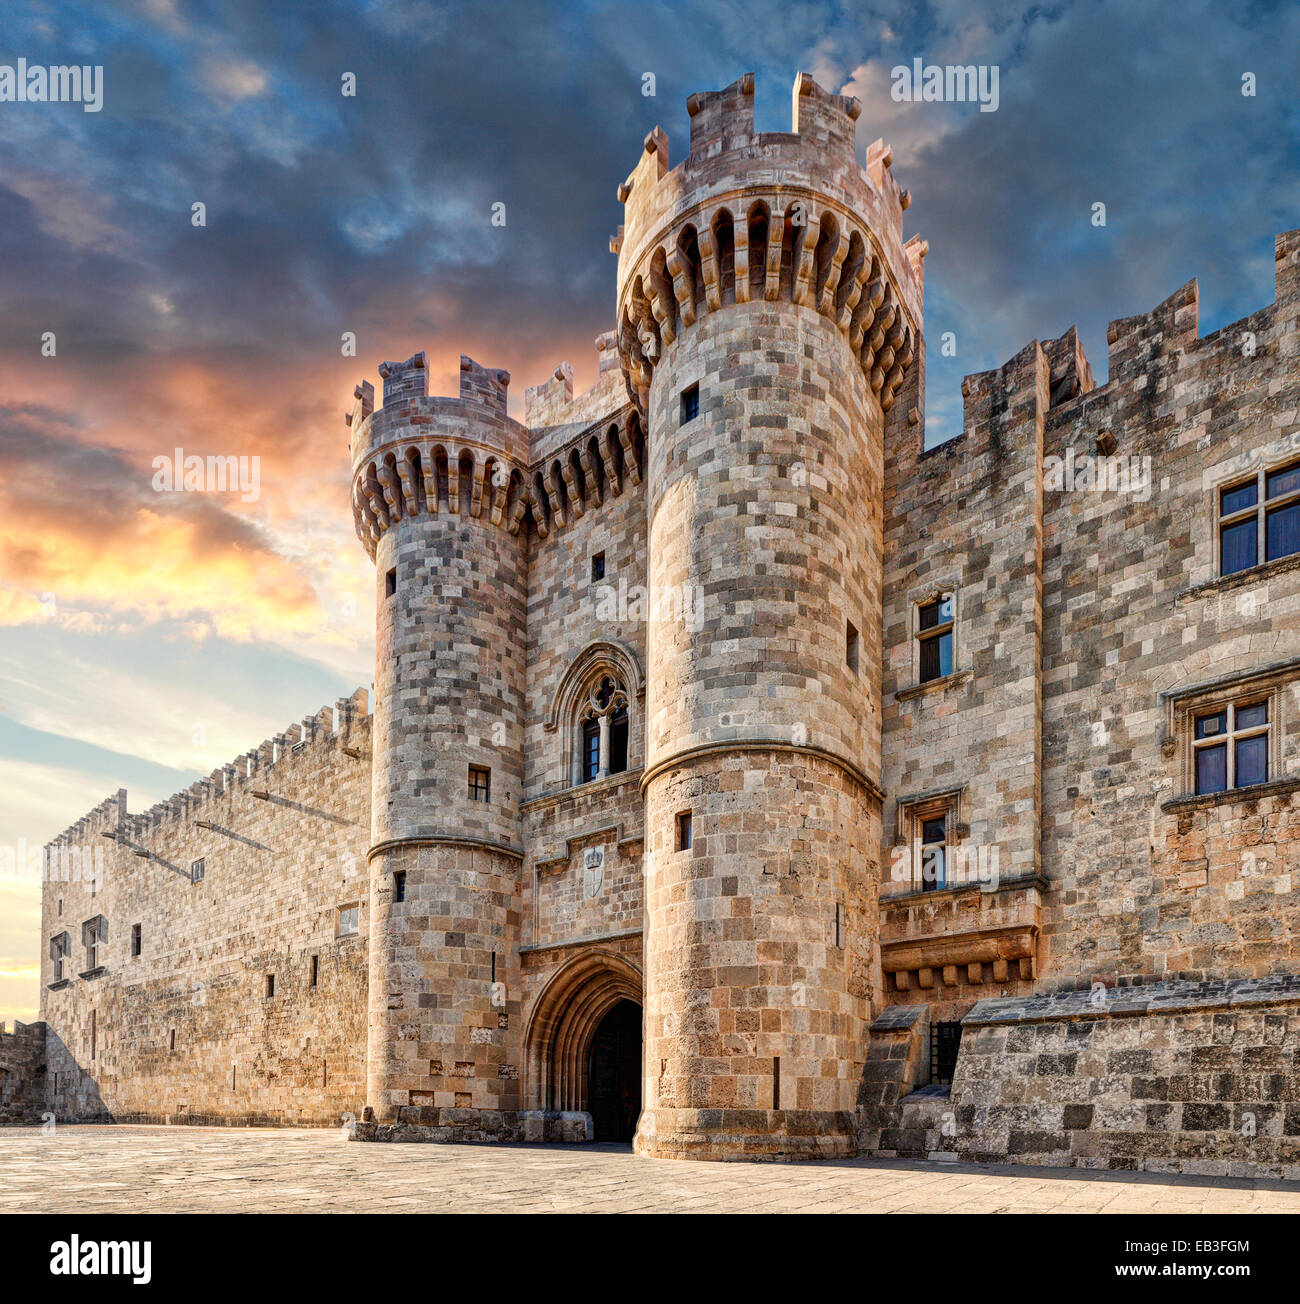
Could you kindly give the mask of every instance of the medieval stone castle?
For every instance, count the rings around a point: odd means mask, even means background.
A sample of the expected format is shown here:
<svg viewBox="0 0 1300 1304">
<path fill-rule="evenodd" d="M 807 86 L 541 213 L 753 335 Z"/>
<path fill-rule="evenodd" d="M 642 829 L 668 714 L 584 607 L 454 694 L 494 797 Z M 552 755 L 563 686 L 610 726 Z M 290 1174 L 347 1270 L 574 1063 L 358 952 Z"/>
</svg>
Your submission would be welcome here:
<svg viewBox="0 0 1300 1304">
<path fill-rule="evenodd" d="M 355 528 L 376 567 L 377 655 L 373 704 L 359 691 L 140 815 L 119 791 L 49 846 L 43 913 L 42 1022 L 3 1038 L 7 1110 L 72 1119 L 347 1126 L 357 1140 L 628 1140 L 641 1155 L 712 1159 L 896 1154 L 1300 1178 L 1300 231 L 1276 239 L 1276 302 L 1202 339 L 1194 281 L 1148 313 L 1110 324 L 1108 383 L 1098 387 L 1074 330 L 964 381 L 964 431 L 939 447 L 924 447 L 923 240 L 901 237 L 907 200 L 883 141 L 855 156 L 856 104 L 798 76 L 789 133 L 754 133 L 752 76 L 690 99 L 690 152 L 675 168 L 656 128 L 620 189 L 616 329 L 598 338 L 598 383 L 576 398 L 568 365 L 526 395 L 522 424 L 507 415 L 508 374 L 462 358 L 459 396 L 428 397 L 425 355 L 382 365 L 382 404 L 362 382 L 349 417 Z"/>
</svg>

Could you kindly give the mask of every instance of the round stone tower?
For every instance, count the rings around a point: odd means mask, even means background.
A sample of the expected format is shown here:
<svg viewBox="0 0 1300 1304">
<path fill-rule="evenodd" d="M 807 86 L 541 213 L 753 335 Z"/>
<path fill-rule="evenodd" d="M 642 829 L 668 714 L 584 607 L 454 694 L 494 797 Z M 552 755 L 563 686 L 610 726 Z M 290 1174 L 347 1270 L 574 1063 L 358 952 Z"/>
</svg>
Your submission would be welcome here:
<svg viewBox="0 0 1300 1304">
<path fill-rule="evenodd" d="M 645 770 L 645 1082 L 636 1149 L 641 1154 L 698 1158 L 834 1156 L 854 1153 L 858 1083 L 879 961 L 876 907 L 881 842 L 880 739 L 883 424 L 921 333 L 920 246 L 901 244 L 902 194 L 882 143 L 868 150 L 866 171 L 854 158 L 855 100 L 828 94 L 803 73 L 794 82 L 793 133 L 754 133 L 752 74 L 722 91 L 690 97 L 691 155 L 670 172 L 665 135 L 656 127 L 624 187 L 625 224 L 617 238 L 619 348 L 629 390 L 648 428 L 647 502 L 652 619 L 648 640 L 647 756 Z"/>
<path fill-rule="evenodd" d="M 527 466 L 527 431 L 506 415 L 507 372 L 485 369 L 462 356 L 459 398 L 427 398 L 427 360 L 423 352 L 402 363 L 383 363 L 383 406 L 373 412 L 373 388 L 359 385 L 352 417 L 353 505 L 358 534 L 377 566 L 377 622 L 369 918 L 370 957 L 367 1102 L 377 1124 L 434 1128 L 442 1138 L 510 1138 L 516 1131 L 520 1023 L 517 968 L 526 592 L 523 485 Z"/>
</svg>

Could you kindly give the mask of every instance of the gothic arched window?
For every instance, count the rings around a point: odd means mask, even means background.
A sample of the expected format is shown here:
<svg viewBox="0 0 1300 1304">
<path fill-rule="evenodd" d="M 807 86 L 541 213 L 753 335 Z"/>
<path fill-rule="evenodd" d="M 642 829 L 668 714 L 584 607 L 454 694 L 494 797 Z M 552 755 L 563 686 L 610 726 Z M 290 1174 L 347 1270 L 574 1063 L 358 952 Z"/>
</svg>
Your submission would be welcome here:
<svg viewBox="0 0 1300 1304">
<path fill-rule="evenodd" d="M 579 711 L 577 748 L 578 772 L 574 781 L 583 783 L 627 770 L 629 718 L 627 693 L 623 684 L 606 674 L 593 682 Z"/>
</svg>

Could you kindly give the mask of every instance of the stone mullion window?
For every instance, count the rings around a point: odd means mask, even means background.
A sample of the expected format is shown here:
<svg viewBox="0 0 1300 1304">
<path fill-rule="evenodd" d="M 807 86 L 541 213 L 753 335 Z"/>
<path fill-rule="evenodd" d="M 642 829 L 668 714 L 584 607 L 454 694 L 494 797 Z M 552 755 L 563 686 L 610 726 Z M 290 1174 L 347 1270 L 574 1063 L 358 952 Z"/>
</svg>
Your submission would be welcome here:
<svg viewBox="0 0 1300 1304">
<path fill-rule="evenodd" d="M 1225 576 L 1292 555 L 1300 554 L 1300 461 L 1279 467 L 1262 469 L 1251 477 L 1222 487 L 1218 492 L 1218 537 L 1220 574 Z"/>
<path fill-rule="evenodd" d="M 102 945 L 108 941 L 107 920 L 101 915 L 83 922 L 82 939 L 85 950 L 85 972 L 89 973 L 99 968 L 102 963 Z"/>
<path fill-rule="evenodd" d="M 52 982 L 62 982 L 67 975 L 65 971 L 65 963 L 70 954 L 71 947 L 69 934 L 65 931 L 50 939 L 50 955 L 52 962 Z"/>
<path fill-rule="evenodd" d="M 1272 770 L 1270 754 L 1271 716 L 1269 697 L 1260 699 L 1229 703 L 1216 710 L 1195 714 L 1192 742 L 1192 770 L 1193 790 L 1196 795 L 1206 795 L 1266 783 Z"/>
<path fill-rule="evenodd" d="M 577 764 L 574 780 L 577 785 L 627 771 L 629 715 L 627 694 L 622 685 L 611 678 L 605 677 L 598 681 L 589 693 L 578 718 L 576 729 Z"/>
<path fill-rule="evenodd" d="M 1247 796 L 1252 788 L 1286 778 L 1283 749 L 1288 727 L 1285 704 L 1300 667 L 1299 660 L 1280 665 L 1271 670 L 1176 693 L 1168 699 L 1167 733 L 1162 745 L 1166 758 L 1180 757 L 1182 799 L 1240 793 Z"/>
</svg>

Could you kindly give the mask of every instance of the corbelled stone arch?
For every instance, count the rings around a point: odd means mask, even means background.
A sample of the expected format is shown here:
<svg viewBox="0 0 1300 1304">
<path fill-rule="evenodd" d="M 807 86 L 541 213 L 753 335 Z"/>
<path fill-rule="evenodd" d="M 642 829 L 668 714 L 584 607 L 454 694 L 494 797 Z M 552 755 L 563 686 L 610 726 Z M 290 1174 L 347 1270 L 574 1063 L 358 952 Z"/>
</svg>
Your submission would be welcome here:
<svg viewBox="0 0 1300 1304">
<path fill-rule="evenodd" d="M 580 505 L 584 507 L 589 502 L 591 497 L 585 470 L 582 464 L 579 446 L 569 449 L 566 481 L 572 485 L 575 492 L 575 508 Z"/>
<path fill-rule="evenodd" d="M 484 458 L 476 478 L 475 498 L 477 505 L 476 513 L 494 524 L 500 524 L 504 503 L 504 495 L 502 488 L 505 478 L 500 469 L 502 465 L 498 458 L 488 453 Z"/>
<path fill-rule="evenodd" d="M 694 322 L 699 311 L 704 305 L 703 281 L 700 270 L 700 252 L 697 232 L 693 223 L 688 223 L 680 231 L 675 245 L 667 260 L 667 267 L 672 275 L 682 321 L 688 326 Z"/>
<path fill-rule="evenodd" d="M 588 482 L 591 487 L 596 505 L 603 504 L 607 491 L 607 483 L 603 457 L 600 450 L 598 436 L 593 434 L 588 439 L 582 454 L 583 465 L 589 472 Z"/>
<path fill-rule="evenodd" d="M 421 450 L 415 446 L 405 448 L 403 455 L 404 472 L 402 478 L 412 499 L 413 510 L 417 515 L 429 511 L 425 493 L 425 486 Z"/>
<path fill-rule="evenodd" d="M 770 212 L 768 204 L 760 199 L 751 204 L 746 220 L 747 230 L 747 264 L 749 269 L 748 288 L 743 296 L 738 296 L 739 301 L 746 301 L 750 298 L 759 299 L 764 297 L 770 228 Z"/>
<path fill-rule="evenodd" d="M 616 493 L 621 493 L 625 472 L 624 454 L 617 423 L 613 423 L 606 429 L 605 440 L 606 451 L 610 459 L 610 480 L 616 487 Z"/>
<path fill-rule="evenodd" d="M 551 978 L 537 998 L 525 1028 L 525 1107 L 529 1109 L 576 1111 L 588 1108 L 587 1061 L 593 1035 L 604 1017 L 621 1001 L 628 1000 L 639 1006 L 643 1004 L 643 982 L 641 970 L 629 960 L 603 948 L 591 948 L 571 958 Z"/>
<path fill-rule="evenodd" d="M 657 325 L 661 346 L 672 344 L 676 334 L 676 302 L 672 287 L 671 277 L 667 269 L 667 256 L 662 246 L 655 251 L 651 260 L 649 277 L 651 310 Z"/>
<path fill-rule="evenodd" d="M 525 525 L 525 521 L 529 511 L 529 502 L 523 474 L 517 469 L 512 469 L 506 486 L 505 515 L 509 532 L 515 536 Z"/>
<path fill-rule="evenodd" d="M 474 451 L 467 448 L 462 448 L 456 460 L 457 474 L 457 511 L 464 518 L 470 518 L 476 515 L 474 494 L 476 462 Z"/>
<path fill-rule="evenodd" d="M 715 214 L 710 224 L 716 262 L 719 306 L 736 303 L 735 265 L 735 220 L 728 207 L 722 207 Z"/>
<path fill-rule="evenodd" d="M 450 512 L 450 501 L 449 455 L 442 443 L 434 446 L 432 454 L 435 476 L 435 502 L 437 511 Z"/>
<path fill-rule="evenodd" d="M 845 329 L 851 320 L 852 311 L 856 308 L 863 286 L 863 271 L 868 268 L 866 243 L 861 231 L 854 229 L 849 236 L 847 253 L 836 288 L 834 302 L 834 316 L 841 329 Z"/>
<path fill-rule="evenodd" d="M 824 315 L 829 315 L 829 306 L 832 301 L 843 261 L 847 254 L 847 242 L 841 238 L 839 220 L 832 211 L 823 211 L 820 221 L 814 258 L 813 307 Z"/>
</svg>

